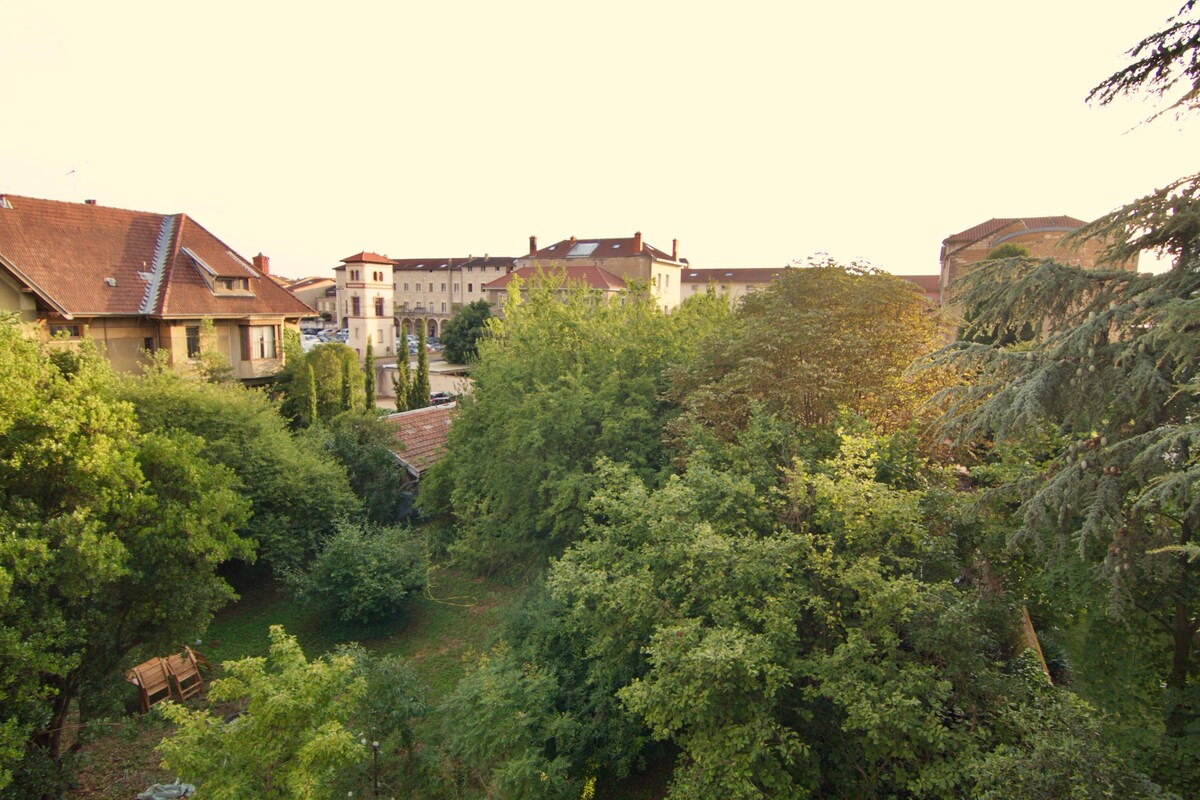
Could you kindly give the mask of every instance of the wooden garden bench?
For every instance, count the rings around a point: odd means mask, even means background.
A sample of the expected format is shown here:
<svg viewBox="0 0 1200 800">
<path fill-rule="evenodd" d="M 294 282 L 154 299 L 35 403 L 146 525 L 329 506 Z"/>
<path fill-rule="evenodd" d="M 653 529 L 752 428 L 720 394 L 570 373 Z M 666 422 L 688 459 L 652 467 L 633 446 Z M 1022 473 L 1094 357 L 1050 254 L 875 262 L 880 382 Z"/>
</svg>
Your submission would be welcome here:
<svg viewBox="0 0 1200 800">
<path fill-rule="evenodd" d="M 198 658 L 190 648 L 185 646 L 183 652 L 168 656 L 166 662 L 168 671 L 174 680 L 177 693 L 181 701 L 193 696 L 203 690 L 203 682 L 199 667 Z"/>
<path fill-rule="evenodd" d="M 134 667 L 126 676 L 129 681 L 138 687 L 140 705 L 143 713 L 148 712 L 151 706 L 171 697 L 171 686 L 167 664 L 162 658 L 153 658 Z"/>
</svg>

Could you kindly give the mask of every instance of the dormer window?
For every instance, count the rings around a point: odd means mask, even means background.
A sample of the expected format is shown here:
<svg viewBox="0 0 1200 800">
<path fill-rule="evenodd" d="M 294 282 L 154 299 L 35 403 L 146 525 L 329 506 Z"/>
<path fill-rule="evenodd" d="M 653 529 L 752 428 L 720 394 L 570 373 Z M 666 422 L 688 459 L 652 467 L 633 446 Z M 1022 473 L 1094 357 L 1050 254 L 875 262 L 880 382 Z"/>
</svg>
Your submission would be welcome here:
<svg viewBox="0 0 1200 800">
<path fill-rule="evenodd" d="M 248 278 L 238 278 L 218 277 L 215 281 L 216 288 L 220 291 L 229 293 L 238 292 L 249 292 L 249 282 Z"/>
</svg>

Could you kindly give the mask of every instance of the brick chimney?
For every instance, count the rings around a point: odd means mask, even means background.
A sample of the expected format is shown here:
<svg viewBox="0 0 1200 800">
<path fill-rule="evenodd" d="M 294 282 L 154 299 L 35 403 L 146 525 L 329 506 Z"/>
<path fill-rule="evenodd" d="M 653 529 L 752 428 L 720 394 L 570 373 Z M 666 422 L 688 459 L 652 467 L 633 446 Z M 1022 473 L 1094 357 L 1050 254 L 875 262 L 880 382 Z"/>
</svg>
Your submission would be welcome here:
<svg viewBox="0 0 1200 800">
<path fill-rule="evenodd" d="M 537 251 L 537 238 L 534 234 L 529 237 L 529 254 L 534 255 Z"/>
<path fill-rule="evenodd" d="M 639 253 L 643 252 L 642 233 L 639 231 L 634 234 L 633 247 L 634 253 Z"/>
<path fill-rule="evenodd" d="M 672 239 L 672 261 L 678 261 L 678 239 Z"/>
<path fill-rule="evenodd" d="M 269 258 L 261 253 L 253 257 L 253 266 L 264 275 L 269 275 Z"/>
<path fill-rule="evenodd" d="M 87 205 L 91 205 L 93 206 L 97 204 L 97 200 L 95 199 L 85 199 L 84 203 Z"/>
</svg>

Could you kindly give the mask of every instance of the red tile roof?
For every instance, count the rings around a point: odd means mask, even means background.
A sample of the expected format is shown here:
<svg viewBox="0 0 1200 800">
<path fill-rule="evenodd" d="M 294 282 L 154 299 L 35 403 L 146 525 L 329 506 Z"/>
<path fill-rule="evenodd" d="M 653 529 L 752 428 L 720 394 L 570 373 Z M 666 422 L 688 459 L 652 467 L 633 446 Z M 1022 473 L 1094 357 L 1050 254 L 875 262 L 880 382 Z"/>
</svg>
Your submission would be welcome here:
<svg viewBox="0 0 1200 800">
<path fill-rule="evenodd" d="M 537 267 L 523 267 L 485 284 L 482 288 L 488 290 L 505 288 L 517 276 L 527 282 L 541 272 L 551 278 L 563 276 L 567 285 L 582 284 L 590 288 L 606 290 L 618 290 L 626 287 L 624 279 L 599 267 L 591 266 L 567 266 L 544 270 Z"/>
<path fill-rule="evenodd" d="M 391 259 L 390 262 L 395 269 L 407 271 L 443 271 L 452 269 L 496 267 L 503 267 L 511 269 L 515 263 L 515 259 L 511 257 L 491 256 L 475 257 L 462 257 L 408 258 L 400 259 Z"/>
<path fill-rule="evenodd" d="M 331 284 L 335 283 L 334 279 L 326 276 L 311 276 L 299 279 L 290 282 L 288 288 L 293 291 L 308 288 L 324 282 Z"/>
<path fill-rule="evenodd" d="M 424 271 L 438 271 L 461 267 L 468 259 L 464 257 L 434 257 L 430 258 L 415 258 L 391 259 L 390 262 L 395 269 L 409 271 L 417 270 Z"/>
<path fill-rule="evenodd" d="M 307 305 L 253 268 L 249 263 L 186 214 L 168 215 L 7 195 L 7 203 L 0 207 L 0 264 L 9 269 L 47 305 L 72 316 L 118 315 L 223 317 L 263 314 L 297 317 L 313 313 Z M 213 294 L 202 275 L 247 279 L 252 294 L 244 297 Z"/>
<path fill-rule="evenodd" d="M 439 460 L 445 451 L 451 422 L 458 405 L 451 403 L 394 414 L 383 419 L 397 430 L 395 436 L 401 446 L 395 451 L 398 458 L 419 476 Z"/>
<path fill-rule="evenodd" d="M 952 235 L 943 240 L 945 244 L 962 242 L 964 243 L 977 241 L 1015 223 L 1020 223 L 1023 228 L 1032 230 L 1049 228 L 1054 229 L 1072 230 L 1084 226 L 1086 222 L 1070 216 L 1061 215 L 1057 216 L 1018 218 L 995 218 Z"/>
<path fill-rule="evenodd" d="M 731 282 L 760 284 L 772 282 L 786 267 L 780 268 L 741 268 L 719 269 L 694 269 L 686 268 L 682 270 L 681 281 L 685 284 L 726 284 Z"/>
<path fill-rule="evenodd" d="M 544 248 L 531 255 L 521 257 L 525 259 L 530 258 L 545 261 L 559 260 L 574 257 L 600 258 L 625 257 L 647 255 L 659 260 L 672 261 L 672 255 L 644 242 L 640 253 L 635 250 L 635 237 L 622 238 L 580 239 L 566 239 Z M 591 252 L 577 256 L 568 255 L 575 246 L 589 244 L 597 244 L 596 248 Z M 680 263 L 687 263 L 682 258 Z"/>
<path fill-rule="evenodd" d="M 911 282 L 917 286 L 923 293 L 935 294 L 940 291 L 940 275 L 896 275 L 898 277 Z"/>
<path fill-rule="evenodd" d="M 391 264 L 391 260 L 384 256 L 371 252 L 362 251 L 342 259 L 342 264 L 355 263 Z"/>
</svg>

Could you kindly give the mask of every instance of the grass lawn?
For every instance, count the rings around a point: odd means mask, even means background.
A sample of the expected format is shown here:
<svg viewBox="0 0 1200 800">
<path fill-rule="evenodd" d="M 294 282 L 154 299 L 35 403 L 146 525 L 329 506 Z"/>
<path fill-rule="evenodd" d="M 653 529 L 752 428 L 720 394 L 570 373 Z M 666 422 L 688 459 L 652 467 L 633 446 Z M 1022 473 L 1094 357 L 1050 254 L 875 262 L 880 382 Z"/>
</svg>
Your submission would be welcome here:
<svg viewBox="0 0 1200 800">
<path fill-rule="evenodd" d="M 428 699 L 433 705 L 452 689 L 474 657 L 492 643 L 507 608 L 520 596 L 522 589 L 434 567 L 430 574 L 430 587 L 415 599 L 408 614 L 369 628 L 349 626 L 329 618 L 318 609 L 303 606 L 275 587 L 244 593 L 241 599 L 218 614 L 197 649 L 219 671 L 220 662 L 267 654 L 269 625 L 279 624 L 296 637 L 310 660 L 348 642 L 358 642 L 370 651 L 400 655 L 419 674 L 428 689 Z M 101 735 L 85 747 L 79 776 L 80 784 L 71 796 L 96 800 L 126 800 L 156 781 L 168 782 L 175 777 L 161 773 L 154 748 L 171 727 L 154 713 L 145 717 L 133 717 L 111 724 L 112 734 Z"/>
<path fill-rule="evenodd" d="M 309 659 L 324 654 L 347 642 L 358 642 L 371 652 L 401 655 L 428 685 L 432 702 L 441 698 L 462 676 L 466 661 L 487 647 L 500 625 L 504 611 L 519 595 L 521 590 L 498 582 L 465 576 L 460 573 L 435 567 L 430 572 L 430 587 L 414 600 L 409 611 L 400 617 L 367 627 L 347 625 L 316 609 L 296 603 L 290 596 L 272 587 L 259 592 L 244 593 L 242 598 L 216 616 L 198 650 L 215 666 L 224 661 L 266 654 L 268 626 L 277 624 L 296 637 Z"/>
</svg>

